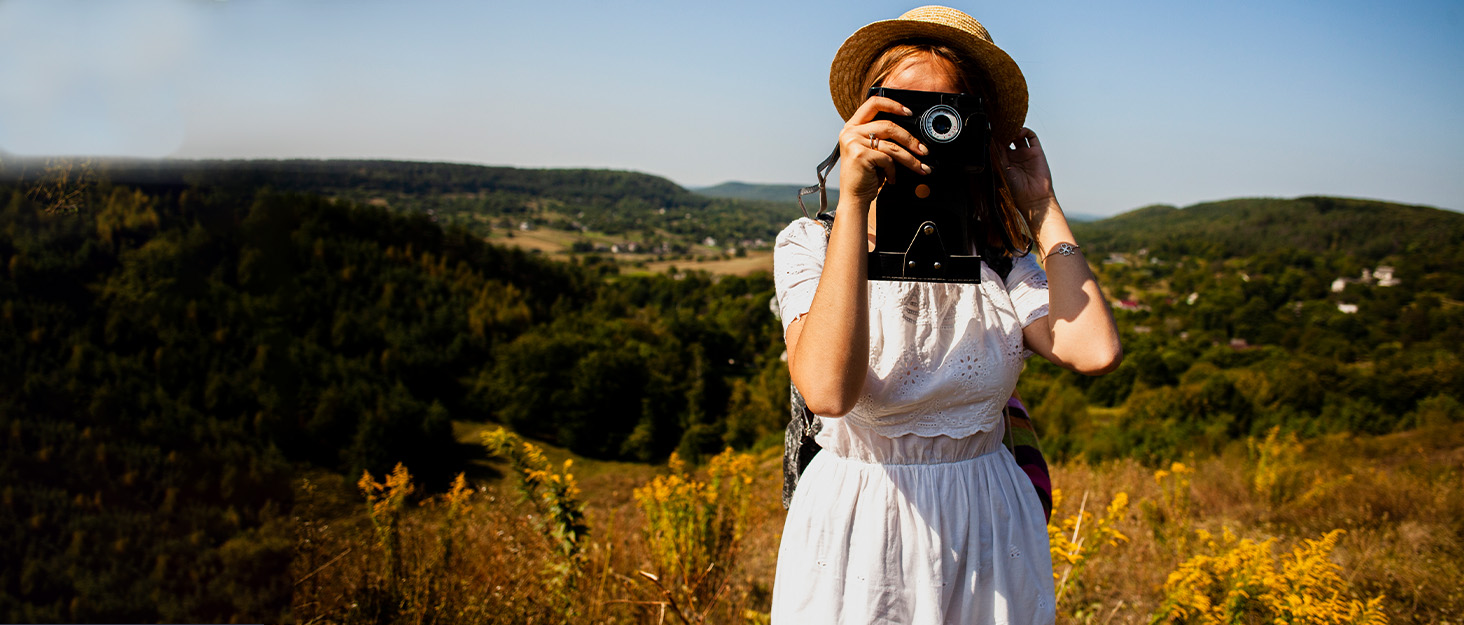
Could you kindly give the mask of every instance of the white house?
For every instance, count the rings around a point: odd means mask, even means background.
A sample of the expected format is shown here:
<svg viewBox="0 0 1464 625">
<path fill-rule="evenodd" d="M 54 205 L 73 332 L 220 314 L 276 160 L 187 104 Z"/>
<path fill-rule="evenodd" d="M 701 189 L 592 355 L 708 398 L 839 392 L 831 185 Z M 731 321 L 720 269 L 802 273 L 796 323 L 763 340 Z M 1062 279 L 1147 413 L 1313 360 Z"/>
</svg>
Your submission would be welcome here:
<svg viewBox="0 0 1464 625">
<path fill-rule="evenodd" d="M 1373 274 L 1377 281 L 1377 286 L 1386 287 L 1396 286 L 1401 283 L 1394 274 L 1395 269 L 1391 266 L 1378 266 Z"/>
</svg>

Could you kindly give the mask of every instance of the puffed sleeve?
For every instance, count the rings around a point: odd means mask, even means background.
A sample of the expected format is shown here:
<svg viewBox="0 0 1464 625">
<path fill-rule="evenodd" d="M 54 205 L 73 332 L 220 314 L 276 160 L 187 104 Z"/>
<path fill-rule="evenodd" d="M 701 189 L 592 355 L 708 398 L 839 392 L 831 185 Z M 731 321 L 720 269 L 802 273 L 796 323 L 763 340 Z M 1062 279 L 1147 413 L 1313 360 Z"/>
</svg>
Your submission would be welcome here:
<svg viewBox="0 0 1464 625">
<path fill-rule="evenodd" d="M 827 235 L 821 223 L 807 218 L 800 218 L 789 225 L 776 238 L 774 250 L 774 277 L 779 316 L 785 331 L 790 323 L 809 311 L 819 282 L 827 248 Z"/>
<path fill-rule="evenodd" d="M 1036 320 L 1049 314 L 1048 282 L 1045 271 L 1038 263 L 1034 254 L 1030 253 L 1014 259 L 1012 271 L 1007 275 L 1006 286 L 1018 317 L 1022 322 L 1024 328 Z"/>
</svg>

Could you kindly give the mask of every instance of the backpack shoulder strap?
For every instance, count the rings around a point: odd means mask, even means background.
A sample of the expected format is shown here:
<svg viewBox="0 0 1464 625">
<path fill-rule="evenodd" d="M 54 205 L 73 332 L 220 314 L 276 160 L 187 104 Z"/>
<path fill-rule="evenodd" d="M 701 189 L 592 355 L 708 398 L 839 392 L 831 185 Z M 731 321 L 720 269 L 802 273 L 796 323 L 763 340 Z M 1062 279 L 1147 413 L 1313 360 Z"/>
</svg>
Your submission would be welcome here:
<svg viewBox="0 0 1464 625">
<path fill-rule="evenodd" d="M 834 222 L 836 210 L 830 210 L 830 211 L 819 213 L 816 218 L 824 228 L 826 239 L 831 235 L 831 230 Z"/>
<path fill-rule="evenodd" d="M 987 264 L 991 268 L 998 274 L 1004 283 L 1005 283 L 1013 268 L 1014 264 L 1014 259 L 1010 257 L 983 253 L 983 259 Z"/>
</svg>

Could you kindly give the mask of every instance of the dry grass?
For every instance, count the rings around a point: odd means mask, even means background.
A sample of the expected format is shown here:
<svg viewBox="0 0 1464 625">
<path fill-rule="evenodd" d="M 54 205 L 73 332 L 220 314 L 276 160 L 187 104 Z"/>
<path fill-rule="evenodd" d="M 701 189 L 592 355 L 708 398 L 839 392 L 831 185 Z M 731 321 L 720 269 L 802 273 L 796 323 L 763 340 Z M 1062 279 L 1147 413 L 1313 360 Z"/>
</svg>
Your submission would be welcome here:
<svg viewBox="0 0 1464 625">
<path fill-rule="evenodd" d="M 1222 456 L 1185 460 L 1192 469 L 1182 505 L 1165 504 L 1165 488 L 1174 496 L 1173 475 L 1157 481 L 1154 470 L 1126 460 L 1094 466 L 1079 463 L 1053 466 L 1054 483 L 1064 494 L 1055 522 L 1074 514 L 1086 492 L 1088 510 L 1100 510 L 1122 492 L 1132 503 L 1113 526 L 1130 540 L 1102 547 L 1086 563 L 1060 607 L 1060 623 L 1148 623 L 1165 598 L 1163 587 L 1170 572 L 1203 547 L 1194 530 L 1229 531 L 1240 538 L 1275 539 L 1277 555 L 1336 528 L 1345 531 L 1331 556 L 1356 597 L 1384 596 L 1384 608 L 1394 623 L 1458 623 L 1464 614 L 1464 423 L 1449 426 L 1377 438 L 1336 437 L 1305 442 L 1303 452 L 1274 463 L 1276 492 L 1270 497 L 1257 494 L 1256 452 L 1238 444 Z M 555 582 L 555 552 L 534 520 L 535 509 L 518 498 L 509 480 L 493 480 L 489 462 L 465 513 L 447 527 L 441 500 L 434 498 L 408 512 L 403 522 L 401 547 L 407 567 L 400 580 L 385 579 L 362 497 L 341 477 L 317 473 L 301 486 L 297 518 L 302 544 L 296 564 L 297 594 L 294 614 L 301 622 L 606 623 L 679 622 L 656 587 L 637 573 L 654 567 L 643 532 L 644 518 L 632 494 L 667 468 L 576 459 L 573 467 L 583 489 L 590 535 L 571 587 Z M 730 564 L 729 587 L 706 617 L 708 623 L 755 623 L 767 612 L 784 512 L 778 502 L 780 467 L 776 449 L 757 455 L 749 529 Z M 443 563 L 442 536 L 450 536 L 455 556 Z M 474 437 L 479 426 L 459 424 L 459 437 Z M 546 455 L 557 464 L 569 454 L 546 446 Z"/>
<path fill-rule="evenodd" d="M 645 273 L 661 274 L 673 267 L 707 272 L 720 275 L 743 275 L 772 271 L 772 252 L 767 250 L 749 250 L 745 257 L 723 257 L 721 249 L 697 245 L 692 248 L 693 259 L 685 259 L 656 261 L 653 254 L 617 254 L 612 257 L 623 266 L 622 271 L 627 274 Z M 495 228 L 486 241 L 492 244 L 538 251 L 562 259 L 570 257 L 571 246 L 577 241 L 588 240 L 608 244 L 621 240 L 596 233 L 577 233 L 544 228 L 527 231 L 513 231 L 510 238 L 507 231 Z"/>
<path fill-rule="evenodd" d="M 1254 489 L 1256 460 L 1240 445 L 1222 455 L 1193 462 L 1190 530 L 1204 529 L 1218 534 L 1227 528 L 1241 538 L 1277 538 L 1279 552 L 1339 528 L 1345 532 L 1332 556 L 1359 597 L 1385 596 L 1384 608 L 1394 623 L 1456 623 L 1464 618 L 1464 423 L 1380 437 L 1339 436 L 1306 442 L 1303 451 L 1285 465 L 1282 483 L 1292 485 L 1272 502 Z M 1139 506 L 1118 528 L 1134 540 L 1104 553 L 1083 572 L 1088 581 L 1083 595 L 1065 607 L 1103 622 L 1148 622 L 1160 603 L 1164 581 L 1194 546 L 1181 553 L 1163 542 Z M 1053 467 L 1054 483 L 1069 494 L 1069 501 L 1085 490 L 1102 503 L 1118 492 L 1126 492 L 1133 501 L 1156 501 L 1160 491 L 1151 471 L 1130 460 L 1096 466 L 1071 464 Z"/>
<path fill-rule="evenodd" d="M 746 257 L 701 261 L 662 261 L 646 263 L 646 271 L 653 273 L 662 273 L 674 266 L 680 269 L 693 269 L 721 275 L 746 275 L 758 272 L 770 272 L 772 268 L 772 253 L 768 251 L 749 251 Z"/>
<path fill-rule="evenodd" d="M 576 233 L 546 228 L 538 228 L 526 231 L 515 230 L 511 232 L 512 236 L 508 236 L 510 232 L 501 230 L 495 228 L 487 241 L 493 244 L 530 250 L 538 250 L 547 254 L 562 254 L 567 252 L 572 244 L 581 237 Z"/>
</svg>

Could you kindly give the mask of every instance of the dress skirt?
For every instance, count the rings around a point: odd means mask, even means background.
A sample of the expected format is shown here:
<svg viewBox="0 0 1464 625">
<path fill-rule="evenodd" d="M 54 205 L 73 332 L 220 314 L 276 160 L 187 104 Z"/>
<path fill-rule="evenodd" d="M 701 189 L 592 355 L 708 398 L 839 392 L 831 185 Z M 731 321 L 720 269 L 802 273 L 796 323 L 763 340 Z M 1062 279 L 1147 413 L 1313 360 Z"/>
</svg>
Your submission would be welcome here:
<svg viewBox="0 0 1464 625">
<path fill-rule="evenodd" d="M 890 439 L 841 419 L 826 419 L 817 440 L 824 448 L 804 471 L 792 500 L 781 541 L 773 595 L 772 620 L 775 625 L 856 624 L 1053 623 L 1055 616 L 1053 574 L 1043 510 L 1031 483 L 1002 444 L 1001 428 L 964 438 L 904 436 Z"/>
</svg>

